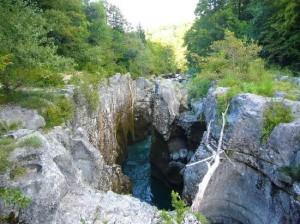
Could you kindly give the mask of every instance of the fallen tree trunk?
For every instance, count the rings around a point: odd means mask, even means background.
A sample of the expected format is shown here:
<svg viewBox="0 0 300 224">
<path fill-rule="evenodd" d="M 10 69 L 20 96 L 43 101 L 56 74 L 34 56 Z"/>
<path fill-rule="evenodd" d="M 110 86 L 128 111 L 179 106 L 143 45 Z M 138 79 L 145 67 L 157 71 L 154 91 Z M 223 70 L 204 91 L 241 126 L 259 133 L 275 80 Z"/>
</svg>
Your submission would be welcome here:
<svg viewBox="0 0 300 224">
<path fill-rule="evenodd" d="M 199 163 L 205 162 L 207 165 L 208 170 L 207 171 L 202 180 L 199 184 L 198 187 L 198 191 L 192 205 L 192 211 L 196 211 L 199 207 L 204 195 L 208 185 L 212 177 L 220 164 L 220 162 L 221 154 L 225 151 L 222 148 L 223 139 L 225 126 L 226 122 L 226 115 L 229 107 L 228 105 L 226 109 L 222 114 L 222 127 L 220 133 L 220 137 L 219 137 L 217 149 L 214 150 L 213 147 L 210 146 L 209 141 L 210 131 L 210 127 L 211 121 L 208 126 L 207 136 L 205 144 L 205 145 L 209 151 L 210 150 L 212 154 L 212 156 L 200 161 L 198 161 L 189 165 L 190 166 L 195 165 Z"/>
</svg>

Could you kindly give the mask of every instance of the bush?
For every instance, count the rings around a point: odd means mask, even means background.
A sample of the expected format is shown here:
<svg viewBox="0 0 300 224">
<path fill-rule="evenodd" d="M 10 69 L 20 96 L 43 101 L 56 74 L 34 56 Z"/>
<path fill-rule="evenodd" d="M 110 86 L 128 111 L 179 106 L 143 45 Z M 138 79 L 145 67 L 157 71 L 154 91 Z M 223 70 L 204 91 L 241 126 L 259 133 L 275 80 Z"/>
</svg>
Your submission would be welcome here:
<svg viewBox="0 0 300 224">
<path fill-rule="evenodd" d="M 194 98 L 200 98 L 205 97 L 211 85 L 211 80 L 207 78 L 195 77 L 189 82 L 187 86 L 189 93 L 189 97 L 193 99 Z"/>
<path fill-rule="evenodd" d="M 187 206 L 185 202 L 181 199 L 180 195 L 176 192 L 172 191 L 171 195 L 172 201 L 172 205 L 175 210 L 174 209 L 175 215 L 175 216 L 170 215 L 167 211 L 162 211 L 161 213 L 161 217 L 163 220 L 165 224 L 172 224 L 174 223 L 181 224 L 187 212 L 191 212 L 190 208 Z M 205 216 L 198 212 L 192 212 L 201 224 L 208 224 L 209 222 Z"/>
<path fill-rule="evenodd" d="M 230 88 L 223 100 L 229 102 L 231 98 L 240 93 L 244 92 L 267 96 L 273 96 L 276 90 L 288 92 L 286 98 L 295 99 L 295 91 L 297 91 L 297 86 L 288 82 L 283 82 L 275 81 L 275 71 L 266 69 L 264 61 L 258 57 L 258 54 L 260 47 L 254 43 L 241 40 L 234 37 L 233 33 L 226 31 L 224 40 L 214 42 L 211 47 L 215 51 L 211 55 L 202 59 L 203 64 L 201 73 L 191 80 L 189 86 L 189 93 L 191 97 L 203 97 L 207 92 L 210 83 L 216 81 L 217 86 L 228 87 Z"/>
<path fill-rule="evenodd" d="M 87 102 L 89 111 L 91 112 L 95 112 L 97 109 L 98 108 L 100 99 L 99 98 L 99 92 L 97 86 L 91 85 L 93 84 L 87 85 L 89 84 L 83 84 L 80 86 L 80 90 L 81 92 L 84 96 Z"/>
<path fill-rule="evenodd" d="M 42 16 L 41 11 L 28 1 L 16 0 L 2 0 L 0 6 L 0 78 L 1 88 L 8 92 L 22 86 L 40 86 L 57 85 L 62 83 L 62 77 L 61 72 L 72 69 L 73 65 L 73 60 L 64 58 L 57 55 L 53 42 L 47 35 L 49 28 L 46 23 L 46 21 Z"/>
<path fill-rule="evenodd" d="M 31 202 L 31 199 L 23 195 L 23 193 L 18 189 L 4 188 L 0 188 L 0 199 L 4 202 L 6 206 L 12 206 L 21 209 L 23 209 L 29 206 Z"/>
<path fill-rule="evenodd" d="M 45 118 L 46 124 L 46 128 L 51 128 L 55 126 L 59 125 L 69 120 L 73 117 L 74 110 L 74 106 L 72 101 L 66 98 L 59 98 L 45 108 L 41 112 L 42 116 Z"/>
<path fill-rule="evenodd" d="M 103 76 L 96 75 L 98 74 L 86 73 L 79 73 L 72 77 L 71 83 L 75 85 L 79 86 L 79 90 L 86 100 L 88 105 L 89 112 L 94 112 L 98 108 L 100 99 L 99 98 L 99 93 L 98 89 L 100 82 L 107 76 L 101 75 Z"/>
<path fill-rule="evenodd" d="M 20 223 L 24 223 L 20 221 L 19 220 L 19 215 L 21 212 L 21 210 L 26 208 L 30 205 L 31 201 L 31 199 L 30 198 L 25 196 L 20 190 L 16 188 L 12 188 L 0 187 L 0 200 L 6 208 L 10 208 L 11 210 L 9 214 L 10 215 L 0 216 L 0 223 L 5 223 L 9 224 L 11 223 L 15 224 Z"/>
<path fill-rule="evenodd" d="M 262 135 L 261 140 L 262 138 L 262 142 L 266 143 L 270 135 L 275 127 L 281 123 L 288 123 L 292 121 L 293 120 L 293 116 L 290 108 L 284 106 L 282 102 L 272 102 L 270 106 L 264 110 L 264 117 Z"/>
<path fill-rule="evenodd" d="M 14 139 L 10 138 L 1 138 L 0 141 L 0 174 L 1 174 L 8 170 L 12 165 L 8 158 L 9 158 L 9 155 L 15 148 L 20 147 L 25 147 L 38 148 L 42 146 L 42 143 L 40 139 L 36 136 L 32 136 L 24 139 L 19 142 L 16 142 Z"/>
</svg>

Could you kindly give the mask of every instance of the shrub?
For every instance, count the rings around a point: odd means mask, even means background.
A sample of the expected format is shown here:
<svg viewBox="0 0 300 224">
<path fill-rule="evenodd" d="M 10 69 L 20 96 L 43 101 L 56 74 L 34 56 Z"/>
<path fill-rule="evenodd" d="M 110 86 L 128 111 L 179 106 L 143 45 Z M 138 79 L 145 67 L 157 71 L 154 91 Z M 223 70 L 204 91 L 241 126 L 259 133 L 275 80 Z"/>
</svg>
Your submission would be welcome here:
<svg viewBox="0 0 300 224">
<path fill-rule="evenodd" d="M 86 84 L 82 84 L 80 87 L 80 90 L 81 92 L 84 96 L 87 102 L 89 111 L 91 112 L 95 112 L 99 105 L 99 93 L 97 88 L 98 87 L 91 84 L 90 85 Z"/>
<path fill-rule="evenodd" d="M 99 84 L 105 77 L 104 75 L 100 75 L 88 73 L 80 73 L 78 74 L 72 78 L 71 82 L 76 85 L 80 87 L 79 88 L 80 93 L 84 96 L 87 102 L 88 106 L 89 112 L 95 112 L 99 105 L 99 93 L 98 88 Z"/>
<path fill-rule="evenodd" d="M 56 85 L 62 83 L 62 76 L 59 72 L 70 70 L 74 65 L 73 60 L 56 55 L 56 48 L 52 39 L 47 37 L 50 27 L 46 25 L 46 21 L 42 16 L 41 11 L 28 1 L 16 0 L 2 0 L 0 6 L 0 47 L 1 51 L 0 60 L 0 78 L 1 88 L 8 92 L 22 86 L 37 86 Z"/>
<path fill-rule="evenodd" d="M 192 98 L 199 97 L 203 97 L 207 92 L 210 83 L 216 81 L 217 86 L 228 87 L 230 88 L 227 94 L 226 101 L 229 102 L 233 96 L 243 92 L 251 93 L 266 96 L 274 96 L 275 90 L 288 92 L 286 98 L 295 99 L 295 92 L 297 92 L 297 86 L 288 82 L 283 82 L 275 81 L 275 71 L 266 69 L 264 61 L 258 57 L 258 54 L 260 47 L 254 43 L 241 40 L 234 37 L 233 33 L 226 31 L 224 40 L 214 42 L 211 47 L 214 52 L 209 56 L 202 59 L 203 66 L 202 67 L 201 73 L 191 80 L 189 86 L 189 93 Z"/>
<path fill-rule="evenodd" d="M 192 98 L 200 98 L 206 96 L 207 93 L 211 85 L 211 80 L 207 78 L 203 77 L 205 78 L 199 77 L 195 77 L 189 82 L 187 86 L 189 93 L 189 97 Z"/>
<path fill-rule="evenodd" d="M 44 118 L 45 118 L 46 124 L 46 128 L 50 128 L 61 124 L 69 120 L 73 117 L 74 110 L 74 106 L 72 101 L 66 98 L 59 98 L 52 103 L 54 104 L 51 104 L 44 109 L 41 113 Z"/>
<path fill-rule="evenodd" d="M 161 217 L 163 220 L 165 224 L 172 224 L 174 223 L 181 224 L 187 212 L 191 212 L 190 208 L 187 206 L 185 202 L 181 199 L 180 195 L 176 192 L 172 191 L 171 195 L 172 201 L 172 205 L 175 210 L 174 209 L 175 214 L 175 218 L 166 211 L 162 211 L 161 213 Z M 201 224 L 208 224 L 209 222 L 206 218 L 205 216 L 198 212 L 192 212 Z"/>
<path fill-rule="evenodd" d="M 272 102 L 271 105 L 266 108 L 264 112 L 264 117 L 262 135 L 261 140 L 262 138 L 262 142 L 266 143 L 271 133 L 275 127 L 281 123 L 288 123 L 292 121 L 293 120 L 293 116 L 290 108 L 284 106 L 282 102 Z"/>
<path fill-rule="evenodd" d="M 31 199 L 23 195 L 23 194 L 19 189 L 5 188 L 0 188 L 0 199 L 5 203 L 6 207 L 7 205 L 15 207 L 21 209 L 23 209 L 29 206 L 31 202 Z"/>
</svg>

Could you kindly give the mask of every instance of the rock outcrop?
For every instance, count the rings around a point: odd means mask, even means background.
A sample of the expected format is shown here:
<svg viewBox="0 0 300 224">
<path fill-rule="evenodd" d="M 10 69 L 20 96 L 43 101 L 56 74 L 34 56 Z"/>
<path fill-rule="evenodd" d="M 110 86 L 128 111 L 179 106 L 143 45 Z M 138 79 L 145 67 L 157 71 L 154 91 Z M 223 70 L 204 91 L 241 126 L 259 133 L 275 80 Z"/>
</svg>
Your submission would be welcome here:
<svg viewBox="0 0 300 224">
<path fill-rule="evenodd" d="M 0 121 L 4 122 L 8 124 L 14 124 L 20 128 L 35 130 L 37 130 L 45 126 L 45 121 L 43 117 L 38 114 L 36 110 L 30 110 L 16 106 L 5 106 L 0 108 Z"/>
<path fill-rule="evenodd" d="M 31 204 L 18 215 L 21 220 L 31 224 L 72 223 L 159 223 L 158 209 L 129 196 L 120 195 L 110 192 L 129 193 L 131 188 L 129 180 L 122 172 L 121 165 L 125 158 L 127 142 L 141 139 L 148 135 L 152 127 L 162 136 L 168 140 L 171 135 L 173 126 L 182 108 L 186 106 L 186 94 L 175 83 L 161 79 L 155 81 L 151 81 L 141 78 L 135 81 L 131 79 L 130 75 L 115 75 L 98 87 L 99 105 L 92 111 L 88 101 L 79 89 L 70 86 L 65 92 L 69 97 L 73 97 L 75 104 L 75 112 L 73 120 L 62 126 L 58 126 L 46 132 L 41 129 L 45 126 L 45 121 L 36 111 L 14 106 L 1 107 L 0 114 L 0 119 L 9 123 L 18 122 L 22 125 L 16 130 L 7 134 L 17 142 L 33 137 L 38 139 L 42 143 L 37 149 L 29 146 L 14 149 L 9 157 L 10 163 L 14 165 L 0 176 L 0 187 L 18 188 L 32 200 Z M 14 179 L 11 174 L 14 168 L 15 164 L 25 170 L 23 174 Z M 12 210 L 0 202 L 0 209 L 2 215 Z M 167 116 L 165 120 L 161 118 Z"/>
<path fill-rule="evenodd" d="M 9 159 L 12 166 L 4 173 L 0 175 L 0 187 L 19 188 L 28 197 L 32 200 L 31 205 L 19 214 L 19 219 L 29 224 L 71 223 L 158 223 L 158 209 L 129 196 L 120 195 L 110 192 L 129 193 L 131 188 L 129 180 L 122 172 L 120 165 L 126 154 L 127 135 L 133 128 L 133 113 L 136 94 L 135 80 L 134 82 L 129 75 L 116 75 L 109 79 L 107 83 L 99 86 L 99 105 L 94 112 L 90 110 L 87 100 L 76 88 L 71 88 L 67 93 L 69 97 L 74 97 L 76 111 L 73 120 L 61 127 L 57 127 L 45 133 L 41 128 L 45 125 L 45 121 L 36 111 L 14 106 L 1 107 L 0 114 L 0 119 L 8 123 L 13 123 L 17 122 L 21 124 L 20 128 L 8 134 L 18 142 L 24 139 L 33 137 L 42 143 L 37 149 L 28 146 L 18 147 L 10 153 Z M 26 171 L 14 179 L 11 174 L 16 165 Z M 6 214 L 13 209 L 0 202 L 0 214 Z"/>
<path fill-rule="evenodd" d="M 250 94 L 242 94 L 235 97 L 230 104 L 224 136 L 223 148 L 230 160 L 223 154 L 223 160 L 213 176 L 197 209 L 217 223 L 248 223 L 252 224 L 265 223 L 300 223 L 300 204 L 298 194 L 295 190 L 297 183 L 282 172 L 282 167 L 292 167 L 300 164 L 296 160 L 300 147 L 300 102 L 263 97 Z M 278 125 L 272 132 L 266 143 L 261 141 L 265 108 L 273 101 L 280 101 L 293 112 L 294 119 L 291 123 Z M 216 102 L 217 95 L 224 93 L 225 89 L 211 90 L 203 103 L 203 113 L 207 124 L 211 122 L 210 144 L 215 146 L 220 134 L 220 125 Z M 191 202 L 194 198 L 197 191 L 197 187 L 207 170 L 206 163 L 199 163 L 193 166 L 186 167 L 184 174 L 184 197 Z M 209 150 L 205 146 L 203 141 L 190 162 L 199 161 L 211 155 Z"/>
</svg>

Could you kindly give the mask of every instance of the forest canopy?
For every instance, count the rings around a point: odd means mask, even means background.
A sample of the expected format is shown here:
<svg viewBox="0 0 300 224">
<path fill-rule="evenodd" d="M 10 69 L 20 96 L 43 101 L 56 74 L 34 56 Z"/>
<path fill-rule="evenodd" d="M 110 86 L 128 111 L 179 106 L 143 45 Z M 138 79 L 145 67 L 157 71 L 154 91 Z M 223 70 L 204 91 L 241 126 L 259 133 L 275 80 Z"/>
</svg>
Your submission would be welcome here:
<svg viewBox="0 0 300 224">
<path fill-rule="evenodd" d="M 123 73 L 129 72 L 134 76 L 175 72 L 176 68 L 174 53 L 171 47 L 147 40 L 142 27 L 134 28 L 127 22 L 118 8 L 103 1 L 73 0 L 2 0 L 0 6 L 0 82 L 4 90 L 9 91 L 24 86 L 54 86 L 61 85 L 65 74 L 77 70 L 93 74 L 99 79 L 118 72 Z"/>
<path fill-rule="evenodd" d="M 207 56 L 213 51 L 210 47 L 213 42 L 224 38 L 224 34 L 226 29 L 231 31 L 239 38 L 257 41 L 262 47 L 260 55 L 268 61 L 269 65 L 278 65 L 292 70 L 299 75 L 300 65 L 300 1 L 296 0 L 205 0 L 200 0 L 195 11 L 196 19 L 190 30 L 186 34 L 185 41 L 188 51 L 187 58 L 191 69 L 198 71 L 201 69 L 201 63 L 199 63 L 199 57 Z"/>
</svg>

